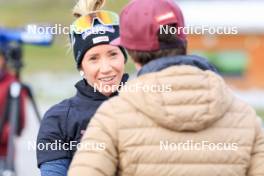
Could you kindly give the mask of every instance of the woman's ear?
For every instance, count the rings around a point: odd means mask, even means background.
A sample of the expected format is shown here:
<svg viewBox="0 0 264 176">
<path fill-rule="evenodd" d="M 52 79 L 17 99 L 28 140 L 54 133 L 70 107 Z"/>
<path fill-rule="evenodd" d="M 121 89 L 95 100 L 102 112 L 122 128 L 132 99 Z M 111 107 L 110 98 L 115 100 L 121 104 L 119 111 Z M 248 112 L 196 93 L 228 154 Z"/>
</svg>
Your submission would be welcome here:
<svg viewBox="0 0 264 176">
<path fill-rule="evenodd" d="M 84 73 L 81 69 L 79 72 L 81 77 L 85 78 L 84 77 Z"/>
</svg>

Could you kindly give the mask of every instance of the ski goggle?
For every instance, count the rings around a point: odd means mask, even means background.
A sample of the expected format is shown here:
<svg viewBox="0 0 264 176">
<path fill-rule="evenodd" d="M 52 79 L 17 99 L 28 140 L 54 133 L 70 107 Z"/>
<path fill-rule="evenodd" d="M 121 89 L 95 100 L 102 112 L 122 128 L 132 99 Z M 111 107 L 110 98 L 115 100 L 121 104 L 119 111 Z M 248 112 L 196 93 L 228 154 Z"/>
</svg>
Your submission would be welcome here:
<svg viewBox="0 0 264 176">
<path fill-rule="evenodd" d="M 101 11 L 96 11 L 92 13 L 82 16 L 75 21 L 73 23 L 70 28 L 70 34 L 81 34 L 86 31 L 92 29 L 94 25 L 96 20 L 101 24 L 107 26 L 119 25 L 119 16 L 115 13 L 110 11 L 100 10 Z"/>
</svg>

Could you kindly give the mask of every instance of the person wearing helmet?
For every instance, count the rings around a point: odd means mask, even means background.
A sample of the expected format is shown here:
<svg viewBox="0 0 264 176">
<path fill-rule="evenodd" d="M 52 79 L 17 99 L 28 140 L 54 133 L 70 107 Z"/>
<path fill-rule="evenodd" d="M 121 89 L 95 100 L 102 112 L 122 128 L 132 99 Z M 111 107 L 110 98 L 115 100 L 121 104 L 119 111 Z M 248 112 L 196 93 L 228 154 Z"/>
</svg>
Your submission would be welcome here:
<svg viewBox="0 0 264 176">
<path fill-rule="evenodd" d="M 264 175 L 264 132 L 261 126 L 261 120 L 256 114 L 254 109 L 234 96 L 222 78 L 213 66 L 209 64 L 205 58 L 186 54 L 187 44 L 186 37 L 182 31 L 175 33 L 165 33 L 161 31 L 162 27 L 183 29 L 184 23 L 182 12 L 173 0 L 132 0 L 122 11 L 120 17 L 120 38 L 112 42 L 113 45 L 122 46 L 127 49 L 129 54 L 139 70 L 138 78 L 126 84 L 117 97 L 115 97 L 102 105 L 92 119 L 81 141 L 81 145 L 85 146 L 91 142 L 105 145 L 105 150 L 91 150 L 87 148 L 78 149 L 71 164 L 68 176 L 84 176 L 88 175 L 97 176 L 111 176 L 116 174 L 120 176 L 211 176 L 244 176 L 249 175 L 253 176 Z M 131 89 L 137 85 L 139 89 Z"/>
<path fill-rule="evenodd" d="M 78 17 L 71 26 L 70 39 L 77 67 L 83 79 L 76 84 L 77 94 L 73 97 L 65 100 L 49 109 L 45 114 L 40 127 L 37 139 L 37 154 L 38 166 L 43 176 L 51 175 L 53 176 L 60 175 L 66 175 L 68 167 L 78 146 L 81 138 L 91 118 L 99 106 L 105 101 L 117 94 L 119 86 L 125 83 L 128 78 L 128 74 L 124 73 L 127 56 L 123 47 L 115 46 L 108 44 L 119 36 L 119 16 L 112 11 L 98 10 L 105 1 L 99 0 L 79 0 L 74 10 L 74 16 Z M 101 147 L 99 146 L 90 146 L 93 147 Z"/>
</svg>

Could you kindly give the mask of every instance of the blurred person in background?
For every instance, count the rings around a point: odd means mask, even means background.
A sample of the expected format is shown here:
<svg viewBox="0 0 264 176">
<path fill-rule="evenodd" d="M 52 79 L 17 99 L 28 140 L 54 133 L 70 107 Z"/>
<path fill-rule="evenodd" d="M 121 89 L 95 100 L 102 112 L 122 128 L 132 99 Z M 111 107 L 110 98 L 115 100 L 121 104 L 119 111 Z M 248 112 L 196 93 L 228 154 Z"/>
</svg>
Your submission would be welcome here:
<svg viewBox="0 0 264 176">
<path fill-rule="evenodd" d="M 4 71 L 6 66 L 6 62 L 4 57 L 4 53 L 2 48 L 0 48 L 0 79 L 1 81 L 4 76 L 4 72 L 6 71 Z"/>
<path fill-rule="evenodd" d="M 12 68 L 12 59 L 13 54 L 19 54 L 18 48 L 14 48 L 10 45 L 5 46 L 7 47 L 1 46 L 0 47 L 0 174 L 5 169 L 6 165 L 7 154 L 8 148 L 8 143 L 11 141 L 8 141 L 10 132 L 10 118 L 11 120 L 10 113 L 10 87 L 13 83 L 18 81 L 18 80 Z M 25 125 L 25 105 L 26 93 L 23 89 L 21 92 L 20 98 L 19 117 L 17 122 L 18 124 L 17 135 L 20 135 Z"/>
<path fill-rule="evenodd" d="M 5 69 L 6 65 L 5 61 L 4 54 L 1 48 L 0 49 L 0 87 L 1 85 L 0 94 L 0 100 L 1 104 L 0 109 L 0 120 L 4 119 L 3 118 L 4 107 L 4 103 L 6 96 L 6 92 L 2 90 L 2 81 L 5 75 Z M 6 146 L 7 148 L 6 144 L 7 142 L 2 140 L 3 136 L 3 132 L 1 130 L 0 136 L 1 134 L 0 147 L 0 173 L 1 173 L 5 166 L 5 163 L 6 149 L 7 151 Z M 6 137 L 6 134 L 5 135 Z"/>
<path fill-rule="evenodd" d="M 73 13 L 77 20 L 72 24 L 70 37 L 75 60 L 80 74 L 83 78 L 75 85 L 77 92 L 75 96 L 65 100 L 60 103 L 53 106 L 47 111 L 41 123 L 37 140 L 37 146 L 45 145 L 47 147 L 43 150 L 37 147 L 37 155 L 38 165 L 43 176 L 57 176 L 66 175 L 70 163 L 76 150 L 78 144 L 91 118 L 97 109 L 103 102 L 116 95 L 118 87 L 127 81 L 128 75 L 124 73 L 127 56 L 124 48 L 108 44 L 119 36 L 119 16 L 115 12 L 99 10 L 104 5 L 104 0 L 79 0 L 74 8 Z M 54 150 L 49 144 L 57 146 Z"/>
<path fill-rule="evenodd" d="M 256 176 L 264 175 L 264 132 L 261 126 L 261 121 L 254 109 L 234 96 L 222 78 L 213 66 L 208 63 L 207 59 L 197 56 L 186 54 L 187 46 L 187 39 L 183 32 L 173 33 L 160 32 L 160 25 L 170 28 L 184 27 L 184 19 L 180 9 L 173 0 L 132 0 L 122 11 L 120 17 L 120 38 L 110 44 L 125 47 L 139 70 L 138 78 L 127 83 L 119 95 L 106 102 L 100 107 L 87 128 L 81 142 L 82 147 L 92 143 L 105 145 L 105 150 L 93 150 L 84 147 L 78 149 L 71 164 L 68 176 L 112 176 L 116 174 L 122 176 L 215 176 L 247 176 L 245 175 Z M 132 90 L 128 88 L 142 85 L 142 89 Z"/>
</svg>

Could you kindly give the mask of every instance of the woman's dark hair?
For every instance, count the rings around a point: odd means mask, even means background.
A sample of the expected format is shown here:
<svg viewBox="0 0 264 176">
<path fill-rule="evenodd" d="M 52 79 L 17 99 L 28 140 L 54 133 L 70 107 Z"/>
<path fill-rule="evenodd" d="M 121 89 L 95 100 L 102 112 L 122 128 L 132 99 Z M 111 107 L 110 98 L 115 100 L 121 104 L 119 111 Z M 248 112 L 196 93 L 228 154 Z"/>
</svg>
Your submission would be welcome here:
<svg viewBox="0 0 264 176">
<path fill-rule="evenodd" d="M 144 65 L 151 61 L 156 59 L 158 58 L 171 56 L 182 55 L 186 55 L 187 51 L 187 45 L 186 41 L 182 41 L 182 40 L 178 38 L 176 34 L 168 33 L 166 33 L 166 34 L 159 31 L 158 32 L 158 37 L 160 45 L 167 46 L 172 46 L 174 47 L 169 47 L 166 49 L 160 49 L 156 51 L 149 51 L 147 52 L 143 51 L 139 51 L 127 49 L 127 50 L 129 54 L 135 62 L 140 63 L 138 64 Z M 175 28 L 175 25 L 168 25 L 168 28 Z M 177 42 L 177 46 L 176 44 Z"/>
</svg>

